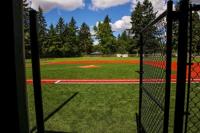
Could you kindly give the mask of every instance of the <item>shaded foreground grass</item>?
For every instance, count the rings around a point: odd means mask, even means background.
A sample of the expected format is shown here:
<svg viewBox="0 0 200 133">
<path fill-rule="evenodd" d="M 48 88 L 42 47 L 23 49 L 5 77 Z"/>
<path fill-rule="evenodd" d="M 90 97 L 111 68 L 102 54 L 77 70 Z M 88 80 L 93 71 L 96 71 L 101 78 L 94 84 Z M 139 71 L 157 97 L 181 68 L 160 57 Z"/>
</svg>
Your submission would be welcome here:
<svg viewBox="0 0 200 133">
<path fill-rule="evenodd" d="M 43 101 L 44 111 L 45 117 L 66 100 L 76 92 L 80 93 L 46 122 L 45 125 L 46 130 L 59 131 L 71 132 L 84 133 L 127 133 L 136 132 L 135 114 L 138 110 L 138 85 L 66 85 L 50 84 L 48 85 L 43 85 Z M 33 99 L 33 93 L 32 86 L 28 85 L 28 89 L 30 120 L 31 127 L 35 126 L 35 117 Z"/>
</svg>

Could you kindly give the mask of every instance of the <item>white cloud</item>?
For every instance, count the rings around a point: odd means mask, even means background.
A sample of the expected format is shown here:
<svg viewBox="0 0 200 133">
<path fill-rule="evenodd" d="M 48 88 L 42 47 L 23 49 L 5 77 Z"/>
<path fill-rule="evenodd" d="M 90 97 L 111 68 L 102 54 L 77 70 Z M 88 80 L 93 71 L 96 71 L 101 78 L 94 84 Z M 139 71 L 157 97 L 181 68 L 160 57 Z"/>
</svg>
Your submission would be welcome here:
<svg viewBox="0 0 200 133">
<path fill-rule="evenodd" d="M 101 9 L 106 9 L 107 8 L 116 6 L 125 4 L 131 1 L 132 0 L 91 0 L 92 4 L 90 8 L 90 9 L 94 10 Z"/>
<path fill-rule="evenodd" d="M 163 12 L 167 9 L 167 2 L 166 4 L 165 0 L 149 0 L 151 1 L 154 8 L 154 11 L 159 13 L 156 14 L 158 15 L 161 14 Z"/>
<path fill-rule="evenodd" d="M 127 29 L 130 29 L 132 25 L 131 24 L 131 17 L 129 16 L 123 16 L 122 18 L 114 23 L 111 23 L 112 30 L 115 31 L 123 31 Z"/>
<path fill-rule="evenodd" d="M 85 6 L 84 1 L 85 0 L 32 0 L 31 8 L 32 7 L 34 9 L 38 10 L 39 5 L 44 11 L 48 11 L 54 8 L 61 8 L 67 10 L 74 10 L 78 8 L 81 8 Z"/>
<path fill-rule="evenodd" d="M 166 0 L 149 0 L 152 4 L 154 8 L 154 12 L 158 12 L 157 15 L 161 14 L 161 13 L 167 9 L 167 5 Z M 144 0 L 132 0 L 131 4 L 132 2 L 131 11 L 135 9 L 133 8 L 135 8 L 138 1 L 140 1 L 141 4 L 142 2 L 143 4 Z"/>
<path fill-rule="evenodd" d="M 112 31 L 117 32 L 115 31 L 119 32 L 123 31 L 127 29 L 130 29 L 132 25 L 131 24 L 131 16 L 124 16 L 119 20 L 115 21 L 114 23 L 110 23 L 112 30 Z M 97 28 L 100 22 L 101 23 L 104 21 L 97 21 L 96 24 Z M 93 34 L 94 36 L 95 32 L 92 27 L 91 34 Z"/>
</svg>

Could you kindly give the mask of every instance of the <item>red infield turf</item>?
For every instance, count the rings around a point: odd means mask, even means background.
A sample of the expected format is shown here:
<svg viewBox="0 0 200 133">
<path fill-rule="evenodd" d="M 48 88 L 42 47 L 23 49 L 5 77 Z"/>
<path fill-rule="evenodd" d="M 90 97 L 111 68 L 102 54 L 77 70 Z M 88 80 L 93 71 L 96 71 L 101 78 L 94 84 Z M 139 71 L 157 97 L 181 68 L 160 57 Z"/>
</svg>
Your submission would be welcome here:
<svg viewBox="0 0 200 133">
<path fill-rule="evenodd" d="M 200 70 L 200 63 L 193 63 L 191 67 L 191 77 L 192 79 L 196 79 L 200 78 L 200 74 L 199 76 Z M 166 65 L 167 64 L 163 61 L 155 61 L 157 62 L 153 61 L 145 61 L 144 64 L 146 64 L 159 68 L 165 69 Z M 171 70 L 174 72 L 178 71 L 177 70 L 177 64 L 174 60 L 174 62 L 172 62 L 172 65 Z M 176 78 L 176 74 L 172 74 L 172 79 L 175 79 Z M 188 70 L 187 68 L 187 72 L 188 74 Z"/>
</svg>

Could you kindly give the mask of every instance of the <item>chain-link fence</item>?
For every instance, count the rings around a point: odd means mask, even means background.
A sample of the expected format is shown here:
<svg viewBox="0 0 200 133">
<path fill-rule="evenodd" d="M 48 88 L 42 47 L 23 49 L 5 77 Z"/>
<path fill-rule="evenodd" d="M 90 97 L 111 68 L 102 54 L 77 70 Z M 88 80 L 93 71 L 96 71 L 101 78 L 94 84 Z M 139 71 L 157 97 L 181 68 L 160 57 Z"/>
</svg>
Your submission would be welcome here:
<svg viewBox="0 0 200 133">
<path fill-rule="evenodd" d="M 200 132 L 200 44 L 199 40 L 200 36 L 200 18 L 198 18 L 198 12 L 196 11 L 200 11 L 200 5 L 191 5 L 190 8 L 190 36 L 189 45 L 190 43 L 188 50 L 189 56 L 188 61 L 189 63 L 187 75 L 188 75 L 188 84 L 187 88 L 188 90 L 186 94 L 186 109 L 185 128 L 185 132 L 188 133 L 195 133 Z"/>
<path fill-rule="evenodd" d="M 162 21 L 166 19 L 164 15 L 159 17 L 152 23 L 143 30 L 141 41 L 140 86 L 139 125 L 139 132 L 147 132 L 151 133 L 158 132 L 168 132 L 168 127 L 170 127 L 170 133 L 173 129 L 175 133 L 182 133 L 183 131 L 186 133 L 196 133 L 200 131 L 200 60 L 200 20 L 199 15 L 200 5 L 191 5 L 189 9 L 188 1 L 180 1 L 179 5 L 176 5 L 177 11 L 171 12 L 171 15 L 168 11 L 167 19 L 168 18 L 166 22 Z M 172 94 L 170 100 L 170 92 L 171 82 L 175 83 L 172 87 Z M 156 32 L 151 35 L 152 31 L 149 29 L 155 29 L 156 26 Z M 171 110 L 169 107 L 169 102 L 172 101 Z M 178 55 L 177 59 L 172 57 L 172 53 L 172 49 L 174 57 Z M 188 20 L 187 14 L 191 17 Z M 189 23 L 190 30 L 187 29 Z M 188 40 L 190 45 L 186 44 Z M 185 122 L 185 126 L 183 126 L 183 122 Z M 172 31 L 171 27 L 173 27 L 173 33 Z M 171 115 L 169 117 L 169 110 Z M 186 58 L 188 54 L 188 59 Z M 174 105 L 174 100 L 176 101 Z"/>
<path fill-rule="evenodd" d="M 166 21 L 162 18 L 160 21 L 153 26 L 151 27 L 157 27 L 157 39 L 153 40 L 148 40 L 148 35 L 143 37 L 144 41 L 143 40 L 144 44 L 143 70 L 143 83 L 142 88 L 143 92 L 142 97 L 141 122 L 143 126 L 144 130 L 150 133 L 158 132 L 162 132 L 163 130 L 164 117 L 165 89 L 165 85 L 164 81 L 166 76 L 165 70 L 166 64 L 166 36 L 165 38 L 166 32 Z M 147 41 L 152 41 L 150 42 Z"/>
</svg>

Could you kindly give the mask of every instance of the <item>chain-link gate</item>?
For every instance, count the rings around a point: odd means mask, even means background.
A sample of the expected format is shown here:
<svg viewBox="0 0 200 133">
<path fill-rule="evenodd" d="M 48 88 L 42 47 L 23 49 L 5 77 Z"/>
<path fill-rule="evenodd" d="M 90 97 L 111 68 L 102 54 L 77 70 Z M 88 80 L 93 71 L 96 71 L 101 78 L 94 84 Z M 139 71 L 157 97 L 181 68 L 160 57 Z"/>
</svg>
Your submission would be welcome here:
<svg viewBox="0 0 200 133">
<path fill-rule="evenodd" d="M 168 1 L 168 9 L 156 19 L 141 31 L 140 47 L 141 45 L 140 54 L 140 101 L 139 103 L 138 132 L 157 133 L 168 133 L 169 108 L 170 94 L 171 72 L 171 65 L 172 43 L 172 1 Z"/>
</svg>

